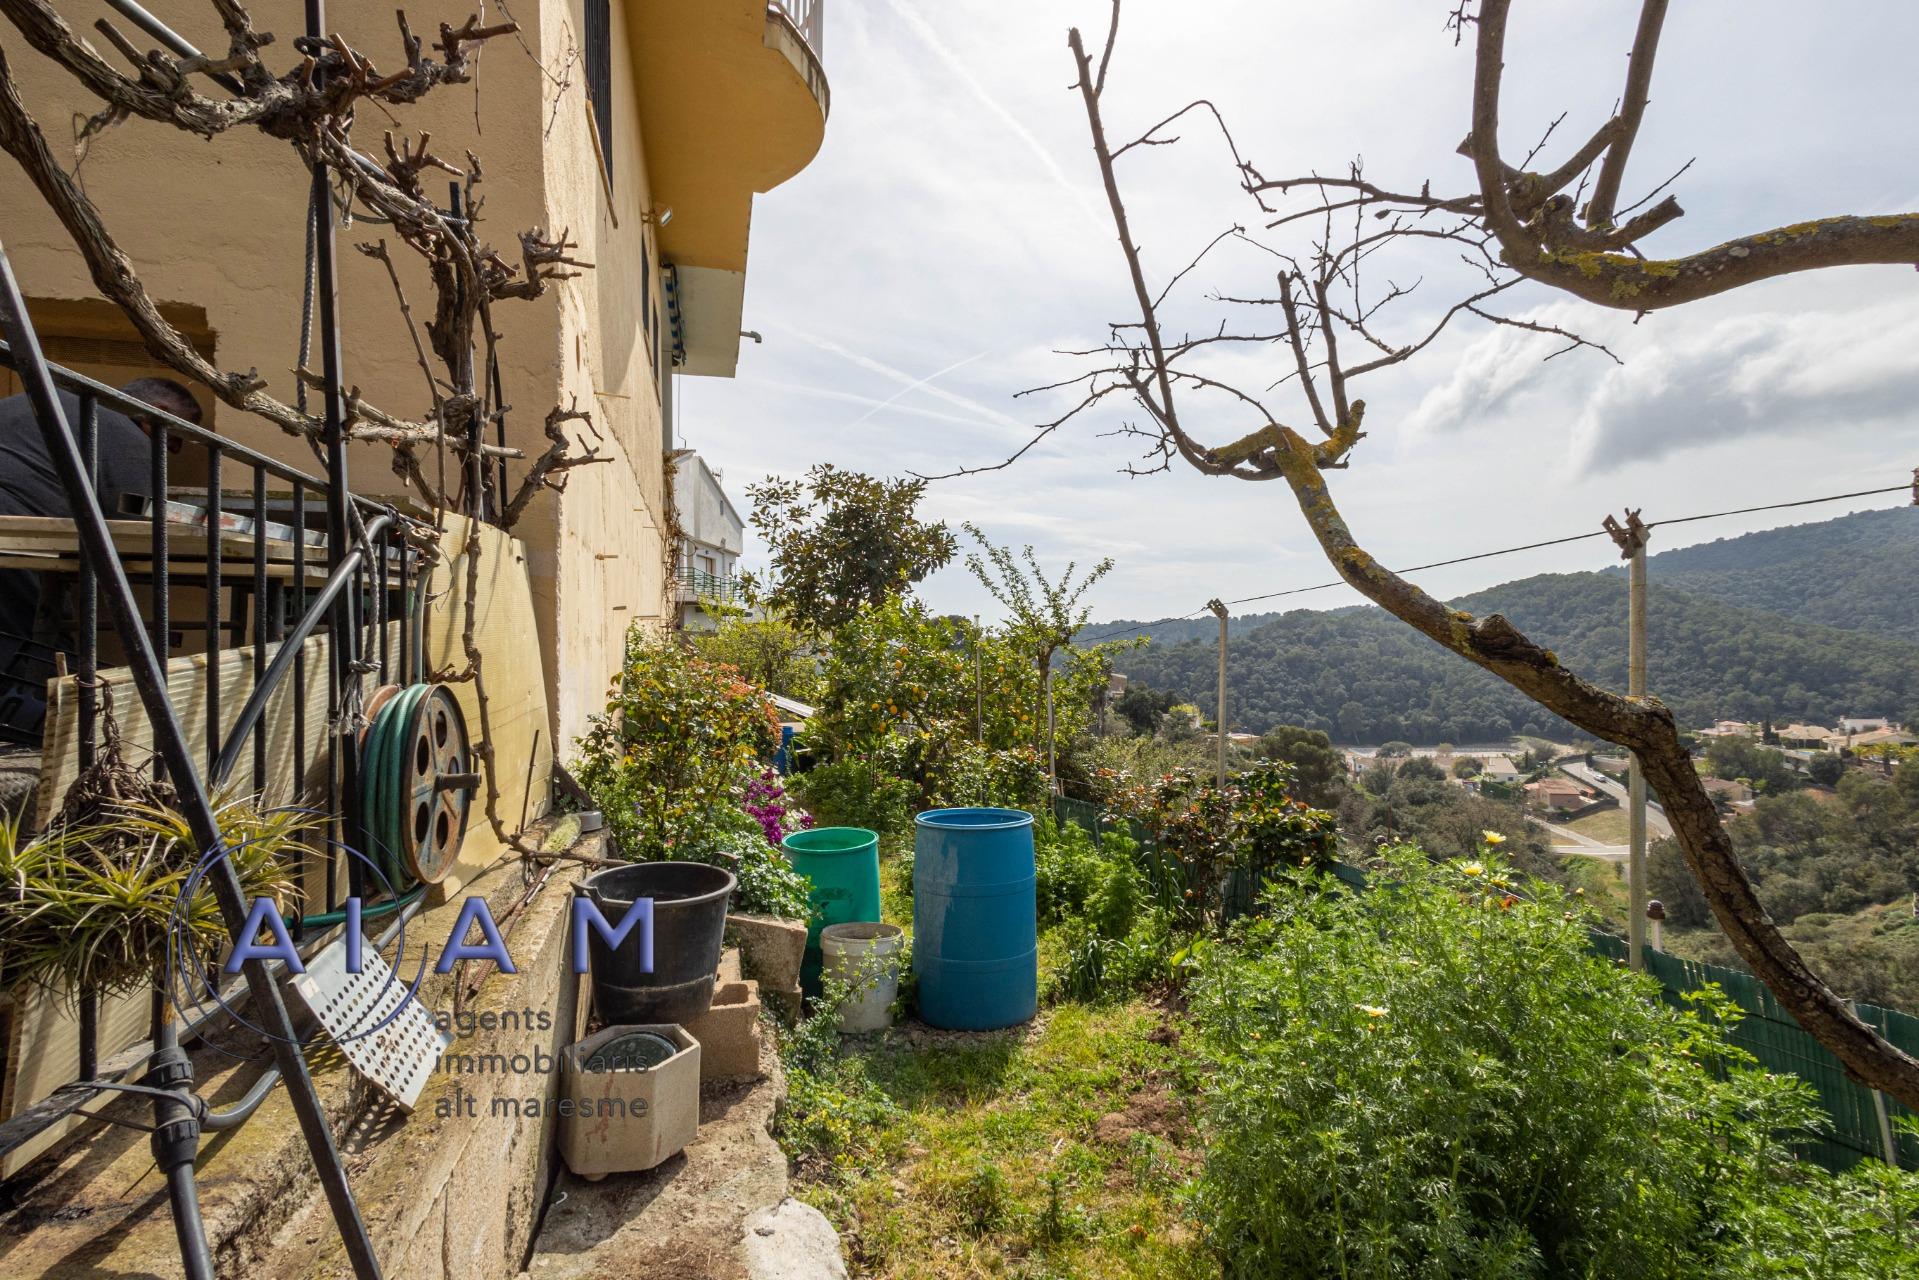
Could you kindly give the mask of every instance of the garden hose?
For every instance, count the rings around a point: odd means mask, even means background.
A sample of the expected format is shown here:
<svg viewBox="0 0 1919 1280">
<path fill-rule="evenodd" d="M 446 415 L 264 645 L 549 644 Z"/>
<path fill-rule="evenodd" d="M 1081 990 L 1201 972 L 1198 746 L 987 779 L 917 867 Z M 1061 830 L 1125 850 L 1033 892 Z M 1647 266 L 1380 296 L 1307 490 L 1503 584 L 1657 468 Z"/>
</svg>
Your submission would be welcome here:
<svg viewBox="0 0 1919 1280">
<path fill-rule="evenodd" d="M 362 746 L 360 771 L 362 822 L 367 856 L 373 860 L 397 895 L 415 882 L 402 855 L 406 822 L 400 794 L 402 780 L 397 777 L 404 751 L 402 742 L 414 711 L 432 687 L 422 684 L 408 685 L 386 700 L 369 723 Z"/>
<path fill-rule="evenodd" d="M 463 840 L 471 799 L 481 780 L 469 751 L 464 717 L 450 690 L 444 685 L 417 684 L 376 695 L 376 709 L 363 738 L 361 815 L 368 852 L 397 894 L 416 884 L 437 883 L 449 874 Z"/>
</svg>

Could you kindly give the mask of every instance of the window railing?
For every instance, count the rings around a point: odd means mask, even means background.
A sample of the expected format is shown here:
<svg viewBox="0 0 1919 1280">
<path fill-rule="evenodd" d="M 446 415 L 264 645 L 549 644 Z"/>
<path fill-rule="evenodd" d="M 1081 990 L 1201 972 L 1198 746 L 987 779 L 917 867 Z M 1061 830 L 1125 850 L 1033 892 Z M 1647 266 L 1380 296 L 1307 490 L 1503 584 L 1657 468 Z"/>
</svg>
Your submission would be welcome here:
<svg viewBox="0 0 1919 1280">
<path fill-rule="evenodd" d="M 768 8 L 785 16 L 800 33 L 816 58 L 823 58 L 823 0 L 769 0 Z"/>
</svg>

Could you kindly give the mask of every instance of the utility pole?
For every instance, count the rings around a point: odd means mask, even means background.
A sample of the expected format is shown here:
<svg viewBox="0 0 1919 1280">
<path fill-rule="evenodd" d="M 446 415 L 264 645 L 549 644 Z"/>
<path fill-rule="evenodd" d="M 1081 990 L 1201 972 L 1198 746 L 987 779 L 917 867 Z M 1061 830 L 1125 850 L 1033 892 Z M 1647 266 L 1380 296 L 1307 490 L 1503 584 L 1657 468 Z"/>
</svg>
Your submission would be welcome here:
<svg viewBox="0 0 1919 1280">
<path fill-rule="evenodd" d="M 1051 790 L 1056 796 L 1059 792 L 1056 767 L 1055 707 L 1053 689 L 1053 672 L 1049 662 L 1045 675 L 1045 685 L 1047 724 L 1048 762 L 1048 773 Z"/>
<path fill-rule="evenodd" d="M 1228 613 L 1227 608 L 1217 597 L 1207 602 L 1207 608 L 1217 617 L 1219 624 L 1216 736 L 1217 744 L 1217 782 L 1223 788 L 1227 778 L 1227 725 L 1226 716 Z"/>
<path fill-rule="evenodd" d="M 1624 524 L 1608 515 L 1602 525 L 1621 549 L 1621 557 L 1629 562 L 1629 644 L 1628 697 L 1641 698 L 1647 694 L 1646 613 L 1646 546 L 1650 532 L 1636 509 L 1627 509 Z M 1630 760 L 1629 788 L 1628 919 L 1630 966 L 1635 970 L 1643 969 L 1646 938 L 1647 885 L 1646 881 L 1647 803 L 1645 776 L 1636 752 Z"/>
<path fill-rule="evenodd" d="M 980 615 L 976 613 L 974 618 L 975 624 L 973 643 L 975 662 L 976 724 L 976 742 L 983 746 L 983 696 L 982 671 L 982 634 Z"/>
</svg>

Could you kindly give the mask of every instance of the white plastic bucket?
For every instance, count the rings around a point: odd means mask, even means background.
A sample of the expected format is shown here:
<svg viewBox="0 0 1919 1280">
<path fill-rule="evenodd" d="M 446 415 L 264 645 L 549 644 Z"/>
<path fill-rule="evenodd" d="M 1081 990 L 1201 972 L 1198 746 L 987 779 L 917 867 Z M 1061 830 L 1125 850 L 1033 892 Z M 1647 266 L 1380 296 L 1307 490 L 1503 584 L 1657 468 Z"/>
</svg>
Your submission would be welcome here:
<svg viewBox="0 0 1919 1280">
<path fill-rule="evenodd" d="M 883 1030 L 891 1024 L 891 1007 L 897 997 L 904 934 L 900 926 L 882 923 L 856 922 L 827 926 L 819 936 L 824 974 L 859 985 L 841 1007 L 839 1031 L 851 1034 Z"/>
</svg>

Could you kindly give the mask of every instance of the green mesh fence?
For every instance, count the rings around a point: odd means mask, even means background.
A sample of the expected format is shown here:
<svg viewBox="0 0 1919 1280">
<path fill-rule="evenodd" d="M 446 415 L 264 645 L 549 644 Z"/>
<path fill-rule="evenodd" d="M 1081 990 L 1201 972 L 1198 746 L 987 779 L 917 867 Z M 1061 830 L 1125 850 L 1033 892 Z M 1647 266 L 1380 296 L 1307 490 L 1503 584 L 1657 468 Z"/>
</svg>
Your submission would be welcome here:
<svg viewBox="0 0 1919 1280">
<path fill-rule="evenodd" d="M 1802 1146 L 1808 1156 L 1829 1169 L 1844 1170 L 1865 1157 L 1885 1159 L 1885 1131 L 1890 1128 L 1899 1166 L 1919 1170 L 1919 1139 L 1898 1132 L 1892 1122 L 1911 1113 L 1898 1103 L 1852 1080 L 1838 1061 L 1785 1011 L 1764 984 L 1745 971 L 1683 959 L 1647 948 L 1646 971 L 1659 980 L 1673 1003 L 1684 1004 L 1684 995 L 1710 983 L 1719 986 L 1745 1013 L 1729 1037 L 1771 1072 L 1794 1074 L 1811 1085 L 1831 1120 L 1828 1131 L 1808 1137 Z M 1919 1055 L 1919 1017 L 1862 1003 L 1855 1006 L 1858 1016 L 1906 1053 Z M 1594 950 L 1623 964 L 1628 957 L 1627 940 L 1593 929 L 1591 939 Z M 1886 1123 L 1881 1124 L 1880 1107 L 1885 1107 Z"/>
<path fill-rule="evenodd" d="M 1768 1071 L 1795 1075 L 1811 1085 L 1830 1119 L 1826 1132 L 1807 1135 L 1801 1146 L 1806 1156 L 1829 1169 L 1841 1172 L 1864 1158 L 1886 1159 L 1885 1133 L 1890 1129 L 1898 1166 L 1919 1171 L 1919 1138 L 1898 1132 L 1893 1122 L 1913 1112 L 1851 1079 L 1839 1062 L 1783 1009 L 1762 982 L 1741 970 L 1687 960 L 1648 948 L 1646 970 L 1661 982 L 1668 1000 L 1684 1007 L 1686 994 L 1716 983 L 1745 1013 L 1729 1037 Z M 1125 822 L 1124 827 L 1140 845 L 1141 865 L 1157 901 L 1179 896 L 1187 886 L 1137 823 Z M 1862 1003 L 1855 1006 L 1858 1016 L 1905 1052 L 1919 1057 L 1919 1017 Z M 1228 919 L 1251 912 L 1264 885 L 1262 868 L 1236 868 L 1225 892 Z M 1056 820 L 1078 824 L 1098 838 L 1117 824 L 1098 804 L 1057 796 L 1054 806 Z M 1626 939 L 1592 929 L 1590 940 L 1595 952 L 1624 964 L 1629 951 Z M 1358 888 L 1367 888 L 1367 873 L 1342 862 L 1332 869 L 1341 880 Z"/>
</svg>

